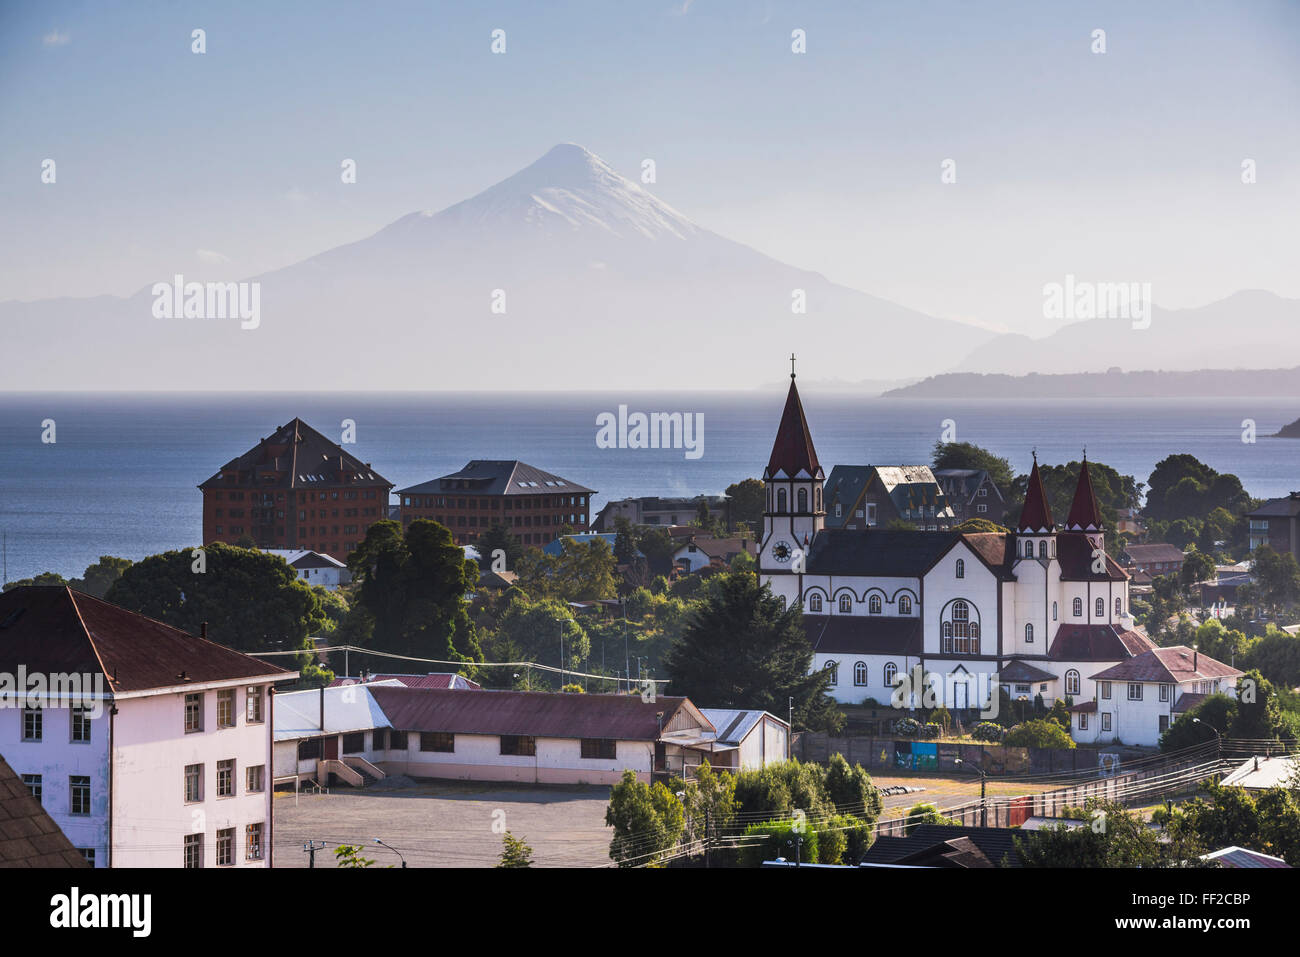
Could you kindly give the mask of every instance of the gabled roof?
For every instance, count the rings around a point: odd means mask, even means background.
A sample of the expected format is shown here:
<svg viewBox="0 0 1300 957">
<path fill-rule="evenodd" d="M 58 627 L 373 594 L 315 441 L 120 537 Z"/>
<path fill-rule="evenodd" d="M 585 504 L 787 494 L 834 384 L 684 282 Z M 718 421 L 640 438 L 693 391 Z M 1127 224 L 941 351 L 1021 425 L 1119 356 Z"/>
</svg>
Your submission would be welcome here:
<svg viewBox="0 0 1300 957">
<path fill-rule="evenodd" d="M 1126 581 L 1129 577 L 1128 573 L 1106 552 L 1100 539 L 1083 532 L 1063 532 L 1056 536 L 1059 574 L 1062 581 Z M 1099 572 L 1093 570 L 1097 558 L 1103 559 L 1103 570 Z"/>
<path fill-rule="evenodd" d="M 106 691 L 122 693 L 233 679 L 277 680 L 292 677 L 294 673 L 64 586 L 23 586 L 0 594 L 0 671 L 15 672 L 20 663 L 30 672 L 102 674 Z"/>
<path fill-rule="evenodd" d="M 787 722 L 762 710 L 710 709 L 700 709 L 705 718 L 717 729 L 714 739 L 719 744 L 740 745 L 748 734 L 767 716 L 773 717 L 781 726 L 787 726 Z"/>
<path fill-rule="evenodd" d="M 1292 867 L 1282 858 L 1234 845 L 1203 855 L 1202 860 L 1216 862 L 1219 866 L 1227 868 L 1255 868 L 1288 869 Z"/>
<path fill-rule="evenodd" d="M 1023 683 L 1044 682 L 1057 680 L 1057 676 L 1042 669 L 1036 667 L 1022 660 L 1017 659 L 1000 669 L 998 675 L 1000 680 L 1004 682 L 1018 682 Z"/>
<path fill-rule="evenodd" d="M 699 551 L 712 558 L 727 560 L 743 552 L 756 556 L 758 552 L 757 542 L 752 538 L 735 537 L 727 538 L 716 538 L 708 536 L 698 536 L 679 544 L 673 554 L 677 556 L 693 544 Z"/>
<path fill-rule="evenodd" d="M 399 490 L 399 494 L 424 494 L 444 492 L 458 492 L 485 495 L 533 496 L 551 494 L 594 494 L 594 490 L 517 460 L 472 460 L 459 471 Z"/>
<path fill-rule="evenodd" d="M 1035 457 L 1027 488 L 1026 496 L 1016 530 L 1022 533 L 1047 533 L 1053 531 L 1055 527 L 1046 493 L 1043 486 L 1038 464 Z"/>
<path fill-rule="evenodd" d="M 933 473 L 936 479 L 949 497 L 960 498 L 971 504 L 978 495 L 980 487 L 987 485 L 999 501 L 1003 500 L 1002 492 L 984 469 L 934 469 Z"/>
<path fill-rule="evenodd" d="M 1241 676 L 1243 672 L 1186 646 L 1172 646 L 1161 648 L 1154 648 L 1092 676 L 1096 680 L 1169 683 L 1176 684 L 1198 680 Z"/>
<path fill-rule="evenodd" d="M 374 699 L 372 692 L 386 687 L 402 687 L 398 681 L 391 680 L 382 684 L 373 683 L 339 686 L 277 694 L 275 698 L 273 717 L 273 738 L 277 741 L 301 739 L 327 734 L 350 733 L 392 726 L 387 717 Z M 321 726 L 322 691 L 324 704 L 324 730 Z"/>
<path fill-rule="evenodd" d="M 370 463 L 364 463 L 300 419 L 295 418 L 261 440 L 247 452 L 225 464 L 218 473 L 199 485 L 199 489 L 218 488 L 238 488 L 271 489 L 328 487 L 340 485 L 391 488 L 393 484 L 372 470 Z"/>
<path fill-rule="evenodd" d="M 921 577 L 961 536 L 951 531 L 929 532 L 873 528 L 865 530 L 825 529 L 815 536 L 808 551 L 807 572 L 811 575 L 840 575 L 886 577 Z"/>
<path fill-rule="evenodd" d="M 1102 527 L 1102 520 L 1085 454 L 1081 466 L 1077 486 L 1069 515 L 1066 522 L 1066 531 L 1099 531 Z"/>
<path fill-rule="evenodd" d="M 1155 646 L 1145 635 L 1135 630 L 1124 631 L 1112 624 L 1082 625 L 1065 624 L 1059 627 L 1048 654 L 1051 659 L 1061 661 L 1121 661 L 1147 652 Z"/>
<path fill-rule="evenodd" d="M 873 473 L 871 466 L 834 465 L 825 482 L 823 495 L 826 508 L 825 526 L 829 528 L 838 528 L 854 520 L 852 509 L 861 499 L 863 492 Z M 843 506 L 841 515 L 835 516 L 835 504 Z"/>
<path fill-rule="evenodd" d="M 1021 867 L 1021 859 L 1015 847 L 1015 839 L 1020 834 L 1019 829 L 957 825 L 918 824 L 910 828 L 907 837 L 880 836 L 863 857 L 863 863 L 896 863 L 916 853 L 959 838 L 968 838 L 994 866 L 1001 866 L 1004 859 L 1013 867 Z"/>
<path fill-rule="evenodd" d="M 899 616 L 867 615 L 814 615 L 804 614 L 803 618 L 805 633 L 815 653 L 855 655 L 920 655 L 922 651 L 922 626 L 920 618 Z"/>
<path fill-rule="evenodd" d="M 811 477 L 821 477 L 822 473 L 792 372 L 790 386 L 778 431 L 764 476 L 765 481 L 777 478 L 794 478 L 801 474 Z"/>
<path fill-rule="evenodd" d="M 1249 518 L 1286 517 L 1292 517 L 1300 514 L 1300 493 L 1293 493 L 1289 496 L 1280 498 L 1269 499 L 1258 508 L 1248 514 Z"/>
<path fill-rule="evenodd" d="M 329 555 L 307 549 L 262 549 L 267 553 L 283 558 L 287 564 L 296 569 L 315 568 L 328 568 L 347 569 L 345 563 Z"/>
<path fill-rule="evenodd" d="M 961 538 L 985 565 L 1003 580 L 1014 580 L 1015 576 L 1012 570 L 1016 560 L 1015 537 L 1011 533 L 995 532 L 981 532 L 977 533 L 962 533 Z"/>
<path fill-rule="evenodd" d="M 1177 546 L 1167 543 L 1153 543 L 1149 544 L 1131 544 L 1124 547 L 1122 557 L 1127 558 L 1130 563 L 1137 564 L 1181 562 L 1185 560 L 1185 553 Z"/>
<path fill-rule="evenodd" d="M 87 868 L 89 864 L 5 760 L 0 756 L 0 868 Z"/>
<path fill-rule="evenodd" d="M 1244 762 L 1220 781 L 1222 786 L 1236 786 L 1252 789 L 1263 790 L 1274 787 L 1285 786 L 1300 768 L 1300 759 L 1293 755 L 1280 755 L 1278 756 L 1257 756 Z"/>
<path fill-rule="evenodd" d="M 687 698 L 660 696 L 645 702 L 640 695 L 616 695 L 568 693 L 429 689 L 365 685 L 396 730 L 404 731 L 573 738 L 592 737 L 652 741 L 660 737 L 658 713 L 663 712 L 662 727 L 666 728 L 682 707 L 699 713 Z M 700 719 L 710 732 L 715 730 L 701 714 Z"/>
</svg>

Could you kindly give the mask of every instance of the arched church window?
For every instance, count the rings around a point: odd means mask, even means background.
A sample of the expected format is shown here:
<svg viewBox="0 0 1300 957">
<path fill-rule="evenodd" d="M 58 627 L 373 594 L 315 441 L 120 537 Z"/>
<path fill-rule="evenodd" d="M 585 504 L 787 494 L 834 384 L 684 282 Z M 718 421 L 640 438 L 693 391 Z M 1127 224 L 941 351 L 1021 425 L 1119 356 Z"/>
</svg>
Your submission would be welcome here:
<svg viewBox="0 0 1300 957">
<path fill-rule="evenodd" d="M 815 511 L 820 512 L 822 511 L 822 490 L 820 486 L 816 486 L 814 490 Z"/>
<path fill-rule="evenodd" d="M 1026 541 L 1025 546 L 1025 557 L 1032 558 L 1034 557 L 1034 547 L 1032 541 Z"/>
<path fill-rule="evenodd" d="M 899 598 L 898 608 L 900 615 L 910 615 L 912 612 L 912 601 L 910 596 L 904 595 Z"/>
<path fill-rule="evenodd" d="M 820 613 L 823 607 L 822 597 L 818 594 L 814 594 L 810 596 L 809 603 L 809 608 L 811 612 Z"/>
<path fill-rule="evenodd" d="M 1105 602 L 1103 598 L 1099 597 L 1095 601 L 1096 615 L 1098 617 L 1104 617 L 1105 613 Z"/>
<path fill-rule="evenodd" d="M 854 684 L 857 686 L 866 686 L 868 682 L 867 679 L 867 667 L 864 661 L 857 661 L 854 666 Z"/>
<path fill-rule="evenodd" d="M 1081 617 L 1083 614 L 1083 603 L 1081 598 L 1077 597 L 1073 599 L 1072 608 L 1074 617 Z"/>
<path fill-rule="evenodd" d="M 882 603 L 879 595 L 871 595 L 869 601 L 869 614 L 880 614 L 882 610 Z"/>
<path fill-rule="evenodd" d="M 958 559 L 955 565 L 955 577 L 959 579 L 964 578 L 965 566 L 964 560 Z"/>
<path fill-rule="evenodd" d="M 1039 541 L 1039 557 L 1045 560 L 1048 556 L 1048 545 L 1046 540 Z"/>
<path fill-rule="evenodd" d="M 1080 693 L 1080 674 L 1077 670 L 1071 669 L 1065 674 L 1065 694 L 1077 697 Z"/>
<path fill-rule="evenodd" d="M 1052 620 L 1057 622 L 1058 618 L 1058 603 L 1055 601 L 1053 601 L 1052 606 Z"/>
<path fill-rule="evenodd" d="M 1122 599 L 1118 597 L 1114 600 L 1115 613 L 1116 617 L 1122 616 Z"/>
<path fill-rule="evenodd" d="M 840 595 L 839 602 L 839 611 L 842 613 L 851 613 L 852 609 L 852 599 L 848 594 Z"/>
<path fill-rule="evenodd" d="M 838 662 L 830 661 L 825 666 L 825 670 L 830 673 L 830 685 L 834 686 L 838 684 Z"/>
<path fill-rule="evenodd" d="M 888 662 L 884 668 L 884 683 L 886 687 L 894 687 L 897 675 L 897 666 L 892 662 Z"/>
<path fill-rule="evenodd" d="M 798 513 L 803 514 L 808 512 L 808 496 L 807 489 L 802 487 L 797 490 L 797 499 Z"/>
<path fill-rule="evenodd" d="M 787 491 L 783 488 L 778 490 L 777 495 L 777 513 L 781 514 L 787 512 Z"/>
<path fill-rule="evenodd" d="M 1034 639 L 1034 633 L 1033 626 L 1031 623 L 1025 625 L 1025 643 L 1032 643 Z"/>
</svg>

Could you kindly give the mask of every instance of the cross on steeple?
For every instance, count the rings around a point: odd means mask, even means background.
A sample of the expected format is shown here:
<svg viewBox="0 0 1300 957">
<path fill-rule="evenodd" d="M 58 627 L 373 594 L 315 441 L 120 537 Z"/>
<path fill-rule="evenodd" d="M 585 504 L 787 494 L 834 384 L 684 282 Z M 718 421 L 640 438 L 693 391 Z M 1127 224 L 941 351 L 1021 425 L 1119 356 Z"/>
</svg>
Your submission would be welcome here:
<svg viewBox="0 0 1300 957">
<path fill-rule="evenodd" d="M 795 354 L 792 352 L 790 359 L 791 363 L 791 374 L 790 376 L 792 380 L 795 379 Z"/>
</svg>

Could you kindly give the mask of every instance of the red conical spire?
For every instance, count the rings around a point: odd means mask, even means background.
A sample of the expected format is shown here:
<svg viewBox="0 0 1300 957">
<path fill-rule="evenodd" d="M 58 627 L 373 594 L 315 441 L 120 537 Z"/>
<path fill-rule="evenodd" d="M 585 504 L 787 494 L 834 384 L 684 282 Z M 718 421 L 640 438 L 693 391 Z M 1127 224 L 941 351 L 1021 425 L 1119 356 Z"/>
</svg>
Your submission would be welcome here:
<svg viewBox="0 0 1300 957">
<path fill-rule="evenodd" d="M 1066 529 L 1070 531 L 1083 531 L 1087 532 L 1100 531 L 1102 527 L 1102 520 L 1087 462 L 1085 452 L 1071 509 L 1066 524 Z"/>
<path fill-rule="evenodd" d="M 771 480 L 783 472 L 785 477 L 792 478 L 803 472 L 812 477 L 819 477 L 821 471 L 811 436 L 794 380 L 795 376 L 792 370 L 791 382 L 781 421 L 767 468 L 764 474 L 764 480 Z"/>
<path fill-rule="evenodd" d="M 1029 480 L 1026 496 L 1017 528 L 1019 533 L 1029 533 L 1047 531 L 1054 531 L 1054 523 L 1046 494 L 1044 490 L 1035 454 L 1033 466 Z"/>
</svg>

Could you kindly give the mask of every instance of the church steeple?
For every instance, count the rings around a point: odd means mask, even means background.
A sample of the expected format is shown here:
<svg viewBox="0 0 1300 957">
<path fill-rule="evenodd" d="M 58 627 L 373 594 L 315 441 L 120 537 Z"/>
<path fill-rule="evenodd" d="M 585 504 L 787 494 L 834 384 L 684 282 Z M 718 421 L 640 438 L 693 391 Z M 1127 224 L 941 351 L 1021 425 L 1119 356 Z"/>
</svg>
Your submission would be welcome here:
<svg viewBox="0 0 1300 957">
<path fill-rule="evenodd" d="M 1097 532 L 1102 530 L 1102 520 L 1089 470 L 1085 452 L 1073 501 L 1065 527 L 1067 531 Z"/>
<path fill-rule="evenodd" d="M 1055 527 L 1047 497 L 1043 486 L 1035 453 L 1033 466 L 1030 476 L 1025 500 L 1016 530 L 1021 534 L 1049 534 L 1055 532 Z"/>
<path fill-rule="evenodd" d="M 796 385 L 792 357 L 791 383 L 775 442 L 763 477 L 765 482 L 778 478 L 787 479 L 803 477 L 820 479 L 824 477 L 819 463 Z"/>
<path fill-rule="evenodd" d="M 824 529 L 825 513 L 823 499 L 824 474 L 819 463 L 796 385 L 792 357 L 791 382 L 781 420 L 768 464 L 763 474 L 766 496 L 763 541 L 759 557 L 759 566 L 762 571 L 803 573 L 804 559 L 814 539 Z"/>
</svg>

